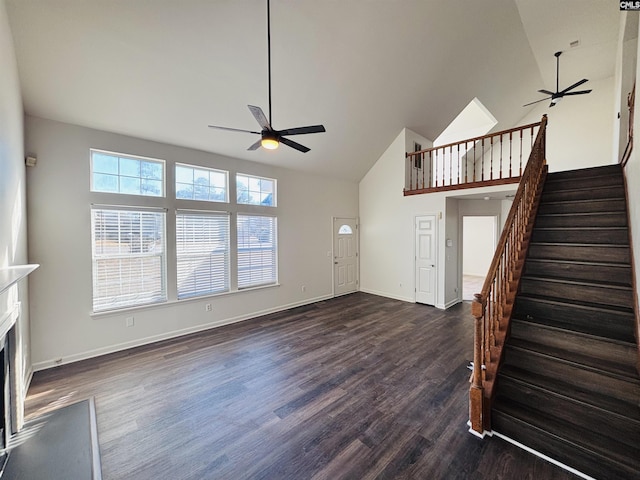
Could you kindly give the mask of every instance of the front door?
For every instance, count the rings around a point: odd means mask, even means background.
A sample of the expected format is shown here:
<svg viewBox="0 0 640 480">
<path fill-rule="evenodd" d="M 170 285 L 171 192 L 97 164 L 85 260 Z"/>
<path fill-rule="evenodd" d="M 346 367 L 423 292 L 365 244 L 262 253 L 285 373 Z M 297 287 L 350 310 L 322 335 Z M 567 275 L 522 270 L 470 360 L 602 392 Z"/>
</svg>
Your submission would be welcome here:
<svg viewBox="0 0 640 480">
<path fill-rule="evenodd" d="M 436 253 L 437 229 L 436 215 L 428 215 L 415 218 L 415 241 L 416 263 L 415 267 L 416 273 L 415 283 L 416 287 L 416 302 L 435 306 L 436 300 L 437 258 Z"/>
<path fill-rule="evenodd" d="M 357 220 L 354 218 L 333 218 L 333 233 L 334 239 L 333 244 L 334 266 L 334 295 L 337 296 L 357 291 L 358 287 L 358 239 Z"/>
</svg>

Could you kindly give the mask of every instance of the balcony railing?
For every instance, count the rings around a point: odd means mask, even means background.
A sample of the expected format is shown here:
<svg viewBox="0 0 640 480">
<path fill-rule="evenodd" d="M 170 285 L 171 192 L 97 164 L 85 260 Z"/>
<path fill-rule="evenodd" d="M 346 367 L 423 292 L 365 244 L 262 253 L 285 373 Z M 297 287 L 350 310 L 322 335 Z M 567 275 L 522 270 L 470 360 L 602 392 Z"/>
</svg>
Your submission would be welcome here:
<svg viewBox="0 0 640 480">
<path fill-rule="evenodd" d="M 514 183 L 518 183 L 525 168 L 533 146 L 540 122 L 490 134 L 415 152 L 406 153 L 406 166 L 404 196 L 438 191 L 460 189 Z"/>
</svg>

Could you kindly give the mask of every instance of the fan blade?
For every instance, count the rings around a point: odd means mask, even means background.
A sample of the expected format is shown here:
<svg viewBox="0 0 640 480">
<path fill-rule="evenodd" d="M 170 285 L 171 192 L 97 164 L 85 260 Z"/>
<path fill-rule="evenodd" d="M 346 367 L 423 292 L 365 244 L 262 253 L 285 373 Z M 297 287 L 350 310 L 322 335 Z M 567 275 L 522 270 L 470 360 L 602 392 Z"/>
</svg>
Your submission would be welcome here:
<svg viewBox="0 0 640 480">
<path fill-rule="evenodd" d="M 582 90 L 584 91 L 568 92 L 563 95 L 563 96 L 578 95 L 587 94 L 591 92 L 593 90 Z"/>
<path fill-rule="evenodd" d="M 538 90 L 538 92 L 548 95 L 550 95 L 550 96 L 554 95 L 554 92 L 552 92 L 548 90 L 540 89 L 542 90 Z"/>
<path fill-rule="evenodd" d="M 219 129 L 222 130 L 240 132 L 244 133 L 261 134 L 261 132 L 245 130 L 243 129 L 239 129 L 227 127 L 218 126 L 212 125 L 207 125 L 211 128 Z"/>
<path fill-rule="evenodd" d="M 277 132 L 278 134 L 283 135 L 295 135 L 304 134 L 319 133 L 326 132 L 324 125 L 315 125 L 313 126 L 299 127 L 282 130 Z"/>
<path fill-rule="evenodd" d="M 251 112 L 260 126 L 264 129 L 269 130 L 273 130 L 269 123 L 261 108 L 256 106 L 248 105 L 248 107 Z"/>
<path fill-rule="evenodd" d="M 310 151 L 311 150 L 307 147 L 288 139 L 284 137 L 280 137 L 280 142 L 303 153 Z"/>
<path fill-rule="evenodd" d="M 532 102 L 528 103 L 524 105 L 523 106 L 523 107 L 531 105 L 544 101 L 549 100 L 550 97 L 546 98 L 545 98 Z"/>
<path fill-rule="evenodd" d="M 260 139 L 250 146 L 247 150 L 250 151 L 256 150 L 261 147 L 261 143 L 262 139 Z"/>
<path fill-rule="evenodd" d="M 569 91 L 587 82 L 589 80 L 587 79 L 583 79 L 579 81 L 559 92 L 560 94 L 564 94 Z"/>
</svg>

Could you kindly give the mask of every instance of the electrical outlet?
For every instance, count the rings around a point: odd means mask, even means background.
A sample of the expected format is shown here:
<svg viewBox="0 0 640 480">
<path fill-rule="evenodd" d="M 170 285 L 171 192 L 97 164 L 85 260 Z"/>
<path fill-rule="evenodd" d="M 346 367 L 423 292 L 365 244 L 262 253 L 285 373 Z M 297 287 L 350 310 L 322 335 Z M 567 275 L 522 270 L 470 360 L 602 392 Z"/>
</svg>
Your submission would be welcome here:
<svg viewBox="0 0 640 480">
<path fill-rule="evenodd" d="M 306 292 L 306 286 L 304 285 L 301 286 L 301 291 L 304 292 Z"/>
<path fill-rule="evenodd" d="M 211 312 L 212 310 L 212 305 L 211 303 L 207 303 L 205 306 L 205 311 L 207 312 Z"/>
<path fill-rule="evenodd" d="M 134 317 L 132 316 L 128 316 L 130 317 L 126 317 L 125 321 L 126 323 L 126 327 L 133 327 L 135 323 L 134 321 Z"/>
</svg>

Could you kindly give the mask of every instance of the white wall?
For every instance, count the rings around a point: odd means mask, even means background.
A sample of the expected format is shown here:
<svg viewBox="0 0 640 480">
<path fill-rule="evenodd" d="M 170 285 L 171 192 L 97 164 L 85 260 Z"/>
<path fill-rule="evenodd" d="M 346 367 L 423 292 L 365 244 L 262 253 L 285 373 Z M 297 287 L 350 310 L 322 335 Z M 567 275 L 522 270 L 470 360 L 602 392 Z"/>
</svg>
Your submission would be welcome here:
<svg viewBox="0 0 640 480">
<path fill-rule="evenodd" d="M 636 92 L 634 123 L 634 137 L 636 138 L 634 147 L 625 169 L 625 174 L 628 202 L 628 211 L 634 260 L 634 269 L 636 284 L 636 296 L 640 299 L 640 148 L 640 144 L 637 140 L 640 130 L 640 98 Z M 636 59 L 630 59 L 622 53 L 623 46 L 622 43 L 619 47 L 618 60 L 618 91 L 624 89 L 624 83 L 628 85 L 627 74 L 623 73 L 627 71 L 629 66 L 627 62 L 631 62 L 635 73 L 633 77 L 637 80 L 640 76 L 640 49 L 636 46 L 632 49 L 636 54 Z M 624 15 L 621 24 L 621 43 L 625 41 L 625 21 L 628 16 Z M 625 98 L 624 91 L 620 96 L 620 103 L 615 106 L 621 110 L 627 107 L 624 103 Z M 636 22 L 633 26 L 639 32 L 634 35 L 636 43 L 640 34 L 640 27 Z M 637 334 L 637 339 L 640 343 L 640 325 Z M 629 45 L 623 45 L 628 49 Z M 625 147 L 621 145 L 620 150 Z"/>
<path fill-rule="evenodd" d="M 590 81 L 584 85 L 584 89 L 593 89 L 590 94 L 566 98 L 550 109 L 549 102 L 542 102 L 523 116 L 518 125 L 539 122 L 545 112 L 548 116 L 546 152 L 548 167 L 551 172 L 593 167 L 612 163 L 614 111 L 614 76 L 597 81 Z"/>
<path fill-rule="evenodd" d="M 403 130 L 360 182 L 359 193 L 361 236 L 361 290 L 367 292 L 411 302 L 415 301 L 415 271 L 414 222 L 416 215 L 438 214 L 438 270 L 436 300 L 436 307 L 445 308 L 461 301 L 461 267 L 458 260 L 460 246 L 458 241 L 459 219 L 459 200 L 453 196 L 460 196 L 460 191 L 443 192 L 403 197 L 405 143 L 408 130 Z M 491 195 L 513 186 L 476 188 L 473 193 L 483 195 Z M 445 247 L 447 237 L 453 241 L 452 247 Z M 497 200 L 495 204 L 499 215 L 501 203 Z M 491 203 L 479 199 L 479 203 Z"/>
<path fill-rule="evenodd" d="M 38 165 L 28 171 L 28 199 L 30 260 L 41 264 L 41 268 L 32 275 L 31 289 L 33 362 L 36 369 L 45 368 L 57 363 L 64 363 L 230 322 L 326 298 L 332 295 L 332 258 L 326 254 L 332 250 L 332 216 L 356 217 L 358 213 L 358 187 L 356 183 L 308 175 L 297 172 L 202 152 L 32 117 L 26 117 L 26 144 L 29 154 L 37 155 Z M 89 148 L 95 148 L 167 160 L 167 170 L 176 161 L 228 170 L 232 179 L 235 171 L 274 178 L 278 181 L 279 286 L 188 301 L 175 301 L 166 305 L 142 308 L 136 311 L 91 316 L 91 264 L 89 168 Z M 135 316 L 135 327 L 125 327 L 125 316 Z M 205 312 L 204 303 L 213 303 L 213 312 Z"/>
<path fill-rule="evenodd" d="M 0 0 L 0 268 L 27 263 L 26 215 L 25 170 L 23 144 L 23 122 L 22 103 L 14 48 L 4 0 Z M 24 281 L 0 295 L 0 315 L 5 312 L 9 306 L 13 307 L 16 301 L 21 301 L 22 313 L 17 327 L 19 336 L 17 348 L 21 349 L 26 383 L 30 368 L 29 335 L 29 315 L 27 289 L 28 283 Z"/>
<path fill-rule="evenodd" d="M 462 258 L 463 270 L 463 275 L 485 276 L 488 271 L 495 251 L 496 243 L 496 238 L 497 218 L 493 216 L 462 216 L 463 223 L 462 238 L 462 248 L 463 254 Z"/>
</svg>

